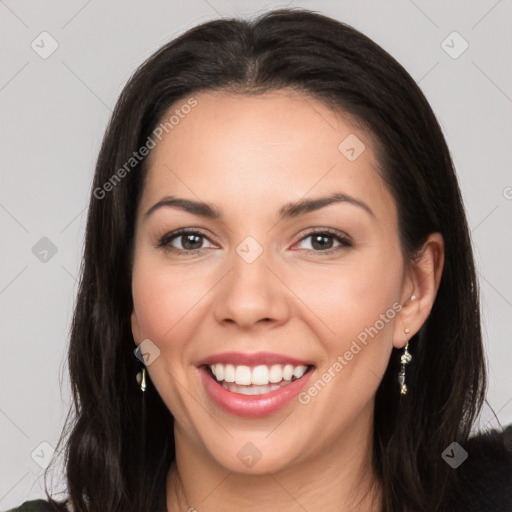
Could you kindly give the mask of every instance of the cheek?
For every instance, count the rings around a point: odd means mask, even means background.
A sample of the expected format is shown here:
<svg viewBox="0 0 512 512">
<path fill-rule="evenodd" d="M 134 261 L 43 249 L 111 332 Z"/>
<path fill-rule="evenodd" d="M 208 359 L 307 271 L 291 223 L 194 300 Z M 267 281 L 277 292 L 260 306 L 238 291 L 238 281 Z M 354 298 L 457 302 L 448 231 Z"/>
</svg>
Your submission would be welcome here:
<svg viewBox="0 0 512 512">
<path fill-rule="evenodd" d="M 323 346 L 324 354 L 319 371 L 319 379 L 326 371 L 325 379 L 333 382 L 332 393 L 325 393 L 323 400 L 336 402 L 341 401 L 348 407 L 344 411 L 352 410 L 371 399 L 386 369 L 392 349 L 394 321 L 401 307 L 399 301 L 403 270 L 400 253 L 389 248 L 385 251 L 368 251 L 364 257 L 360 256 L 334 268 L 322 268 L 306 279 L 300 274 L 301 283 L 299 295 L 307 298 L 307 305 L 319 318 L 317 334 Z M 346 393 L 346 390 L 357 390 L 357 393 Z"/>
<path fill-rule="evenodd" d="M 379 321 L 380 330 L 389 330 L 396 312 L 393 307 L 400 294 L 402 271 L 399 255 L 385 264 L 381 258 L 355 258 L 349 263 L 331 267 L 318 268 L 314 273 L 296 273 L 294 287 L 307 306 L 326 324 L 332 337 L 342 341 L 349 337 L 354 337 L 366 328 L 374 325 L 384 315 L 392 322 L 385 322 L 385 329 Z"/>
<path fill-rule="evenodd" d="M 189 340 L 193 338 L 195 329 L 202 324 L 194 317 L 205 313 L 201 309 L 202 303 L 200 299 L 205 293 L 198 279 L 191 280 L 190 273 L 181 272 L 157 264 L 150 258 L 136 262 L 133 270 L 132 289 L 134 305 L 138 326 L 138 340 L 150 339 L 160 350 L 160 355 L 148 368 L 150 378 L 162 399 L 177 421 L 191 428 L 190 419 L 191 414 L 186 412 L 191 405 L 183 393 L 183 384 L 190 377 L 188 373 L 190 369 L 185 363 L 189 358 Z M 205 283 L 204 289 L 208 289 Z"/>
<path fill-rule="evenodd" d="M 142 337 L 151 339 L 158 343 L 165 343 L 171 340 L 181 339 L 176 334 L 186 326 L 191 324 L 190 319 L 200 311 L 201 300 L 206 294 L 208 290 L 207 283 L 191 271 L 182 272 L 153 263 L 149 259 L 134 266 L 132 289 L 135 310 Z"/>
<path fill-rule="evenodd" d="M 319 273 L 309 284 L 310 307 L 329 328 L 330 333 L 320 336 L 320 332 L 327 332 L 320 323 L 317 333 L 323 346 L 324 355 L 315 380 L 299 397 L 299 402 L 308 406 L 311 416 L 325 420 L 325 415 L 328 410 L 330 427 L 322 427 L 335 438 L 339 433 L 340 425 L 348 425 L 370 405 L 387 367 L 392 348 L 392 340 L 394 319 L 401 308 L 398 302 L 401 268 L 395 263 L 395 267 L 380 270 L 378 266 L 361 268 L 339 268 L 340 272 L 326 274 L 324 278 Z M 323 293 L 318 292 L 320 286 Z M 302 290 L 306 295 L 308 290 Z"/>
</svg>

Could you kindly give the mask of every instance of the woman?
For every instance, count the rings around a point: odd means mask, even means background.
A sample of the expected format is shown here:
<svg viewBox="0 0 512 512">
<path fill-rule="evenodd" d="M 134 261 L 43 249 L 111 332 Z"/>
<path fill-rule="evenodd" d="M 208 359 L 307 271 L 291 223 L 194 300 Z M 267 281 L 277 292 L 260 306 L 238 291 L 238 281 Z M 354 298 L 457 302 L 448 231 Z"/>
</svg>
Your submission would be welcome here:
<svg viewBox="0 0 512 512">
<path fill-rule="evenodd" d="M 73 321 L 69 359 L 75 406 L 66 443 L 68 503 L 27 502 L 17 510 L 132 511 L 205 511 L 273 510 L 399 511 L 512 510 L 510 431 L 468 437 L 484 399 L 486 383 L 479 316 L 478 289 L 466 217 L 450 155 L 436 118 L 416 83 L 388 53 L 353 28 L 307 10 L 273 11 L 254 21 L 218 20 L 196 27 L 160 49 L 136 71 L 120 97 L 100 150 L 90 203 L 80 288 Z"/>
</svg>

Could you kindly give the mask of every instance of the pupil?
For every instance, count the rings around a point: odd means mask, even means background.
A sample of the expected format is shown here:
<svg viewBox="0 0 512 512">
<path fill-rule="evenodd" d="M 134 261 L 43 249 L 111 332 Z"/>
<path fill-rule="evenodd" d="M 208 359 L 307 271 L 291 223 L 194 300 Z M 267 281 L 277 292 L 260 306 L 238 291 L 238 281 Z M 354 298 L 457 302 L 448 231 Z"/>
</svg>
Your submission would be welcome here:
<svg viewBox="0 0 512 512">
<path fill-rule="evenodd" d="M 323 249 L 327 249 L 331 248 L 332 244 L 332 241 L 331 237 L 326 236 L 322 235 L 315 235 L 313 238 L 312 246 L 315 248 Z M 325 243 L 326 240 L 331 242 L 329 245 L 329 242 Z"/>
<path fill-rule="evenodd" d="M 191 250 L 199 248 L 199 247 L 194 246 L 194 242 L 192 240 L 192 246 L 191 248 L 189 242 L 193 239 L 195 239 L 195 243 L 199 245 L 200 246 L 201 245 L 200 241 L 200 237 L 197 235 L 191 234 L 190 234 L 182 236 L 182 241 L 184 237 L 185 243 L 183 243 L 183 247 L 188 250 Z"/>
</svg>

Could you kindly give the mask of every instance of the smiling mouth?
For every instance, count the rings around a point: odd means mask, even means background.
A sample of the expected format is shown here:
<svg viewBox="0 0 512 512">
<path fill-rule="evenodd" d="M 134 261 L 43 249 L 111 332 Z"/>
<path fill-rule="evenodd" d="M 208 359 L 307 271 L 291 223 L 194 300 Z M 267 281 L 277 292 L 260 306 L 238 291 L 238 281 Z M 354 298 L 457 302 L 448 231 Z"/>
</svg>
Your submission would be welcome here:
<svg viewBox="0 0 512 512">
<path fill-rule="evenodd" d="M 287 386 L 293 382 L 301 378 L 314 368 L 312 365 L 301 365 L 295 366 L 291 364 L 281 365 L 282 364 L 250 366 L 218 363 L 207 365 L 209 375 L 220 385 L 229 392 L 245 395 L 262 395 Z"/>
</svg>

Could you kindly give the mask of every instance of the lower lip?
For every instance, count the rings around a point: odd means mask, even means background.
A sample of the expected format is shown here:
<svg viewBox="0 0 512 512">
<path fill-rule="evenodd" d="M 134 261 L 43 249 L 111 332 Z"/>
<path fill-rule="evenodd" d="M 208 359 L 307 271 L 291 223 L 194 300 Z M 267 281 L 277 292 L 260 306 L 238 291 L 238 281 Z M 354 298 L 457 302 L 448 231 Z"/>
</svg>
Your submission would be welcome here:
<svg viewBox="0 0 512 512">
<path fill-rule="evenodd" d="M 260 395 L 245 395 L 228 391 L 212 377 L 205 366 L 199 368 L 203 382 L 207 392 L 212 400 L 221 408 L 225 411 L 238 416 L 255 418 L 267 416 L 276 412 L 283 408 L 289 403 L 298 395 L 308 382 L 313 371 L 312 369 L 305 373 L 301 378 L 297 379 L 289 384 L 268 393 Z"/>
</svg>

